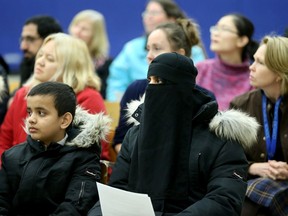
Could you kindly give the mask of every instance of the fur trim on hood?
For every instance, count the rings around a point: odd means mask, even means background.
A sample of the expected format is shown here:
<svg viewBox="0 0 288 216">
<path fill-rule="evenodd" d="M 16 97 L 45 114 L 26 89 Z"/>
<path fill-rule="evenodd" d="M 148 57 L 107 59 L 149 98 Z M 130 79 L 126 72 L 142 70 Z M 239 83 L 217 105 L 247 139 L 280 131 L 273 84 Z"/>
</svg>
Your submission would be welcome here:
<svg viewBox="0 0 288 216">
<path fill-rule="evenodd" d="M 223 112 L 218 112 L 211 121 L 209 125 L 210 130 L 216 134 L 219 137 L 223 139 L 233 140 L 239 142 L 243 146 L 244 150 L 249 149 L 257 140 L 257 132 L 260 126 L 256 119 L 239 110 L 231 109 Z"/>
<path fill-rule="evenodd" d="M 144 103 L 145 95 L 145 94 L 138 100 L 132 100 L 131 102 L 127 103 L 127 110 L 126 108 L 127 113 L 126 113 L 125 117 L 127 120 L 127 124 L 131 124 L 138 125 L 141 123 L 134 118 L 132 116 L 140 105 Z"/>
<path fill-rule="evenodd" d="M 241 144 L 245 151 L 251 147 L 257 140 L 257 132 L 260 126 L 256 119 L 239 110 L 231 109 L 230 110 L 219 112 L 212 118 L 209 124 L 210 131 L 216 134 L 219 138 L 224 139 L 235 141 Z M 134 125 L 138 125 L 141 123 L 131 116 L 135 113 L 137 109 L 144 101 L 145 95 L 139 100 L 134 100 L 127 104 L 127 112 L 126 116 L 128 120 L 127 123 L 133 123 Z"/>
<path fill-rule="evenodd" d="M 80 131 L 73 139 L 65 144 L 65 145 L 72 146 L 76 146 L 82 148 L 87 148 L 95 144 L 101 145 L 101 140 L 107 141 L 106 138 L 110 131 L 111 122 L 112 122 L 111 118 L 106 115 L 103 113 L 91 114 L 86 111 L 79 106 L 77 106 L 75 116 L 72 125 L 79 129 Z M 29 134 L 28 125 L 27 119 L 26 118 L 25 125 L 25 130 L 27 134 Z"/>
<path fill-rule="evenodd" d="M 2 102 L 2 100 L 3 94 L 4 94 L 6 89 L 5 88 L 4 78 L 1 76 L 0 77 L 0 102 Z"/>
</svg>

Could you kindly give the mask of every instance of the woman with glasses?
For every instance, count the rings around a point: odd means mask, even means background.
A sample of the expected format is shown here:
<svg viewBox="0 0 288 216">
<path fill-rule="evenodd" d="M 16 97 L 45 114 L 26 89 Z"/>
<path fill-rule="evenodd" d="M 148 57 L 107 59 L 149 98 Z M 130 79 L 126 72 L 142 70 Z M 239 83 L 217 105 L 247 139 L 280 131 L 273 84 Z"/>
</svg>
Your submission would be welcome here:
<svg viewBox="0 0 288 216">
<path fill-rule="evenodd" d="M 253 55 L 259 45 L 252 39 L 254 31 L 253 23 L 245 16 L 238 14 L 229 14 L 224 16 L 218 21 L 216 25 L 210 28 L 211 38 L 210 49 L 216 54 L 215 58 L 209 59 L 196 64 L 199 73 L 196 82 L 201 86 L 213 92 L 219 105 L 219 110 L 224 110 L 228 108 L 231 100 L 236 96 L 246 92 L 252 89 L 251 85 L 249 83 L 249 67 L 250 63 L 253 59 Z"/>
<path fill-rule="evenodd" d="M 109 68 L 109 75 L 107 81 L 107 88 L 106 99 L 109 101 L 120 101 L 121 98 L 129 84 L 138 79 L 146 79 L 148 64 L 146 58 L 147 52 L 146 47 L 147 37 L 152 30 L 161 23 L 172 22 L 179 18 L 186 18 L 186 16 L 182 10 L 178 6 L 174 1 L 170 0 L 150 0 L 147 4 L 145 10 L 142 14 L 142 18 L 145 31 L 145 35 L 137 38 L 133 39 L 125 44 L 122 50 L 118 55 L 113 61 Z M 206 59 L 205 52 L 201 45 L 203 44 L 200 41 L 192 50 L 192 57 L 195 62 Z"/>
</svg>

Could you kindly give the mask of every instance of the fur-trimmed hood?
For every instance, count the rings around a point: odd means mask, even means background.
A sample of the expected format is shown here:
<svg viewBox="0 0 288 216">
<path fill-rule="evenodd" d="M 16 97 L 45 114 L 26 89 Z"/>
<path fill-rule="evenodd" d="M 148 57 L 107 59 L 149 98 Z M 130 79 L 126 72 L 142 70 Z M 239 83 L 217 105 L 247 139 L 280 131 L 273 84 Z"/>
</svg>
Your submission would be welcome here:
<svg viewBox="0 0 288 216">
<path fill-rule="evenodd" d="M 101 140 L 106 140 L 106 138 L 110 131 L 111 123 L 112 122 L 111 118 L 106 115 L 103 113 L 91 114 L 86 111 L 79 106 L 77 106 L 75 116 L 72 124 L 72 128 L 76 128 L 79 131 L 77 135 L 69 141 L 65 143 L 65 145 L 72 146 L 76 146 L 82 148 L 87 148 L 95 144 L 101 145 Z M 25 130 L 27 134 L 29 134 L 28 125 L 27 119 L 26 118 L 25 125 Z"/>
<path fill-rule="evenodd" d="M 248 115 L 248 114 L 239 110 L 231 109 L 226 111 L 218 111 L 216 115 L 215 114 L 213 118 L 209 120 L 209 127 L 210 131 L 216 134 L 219 138 L 224 139 L 236 141 L 241 144 L 244 150 L 248 150 L 257 140 L 257 132 L 259 128 L 259 124 L 255 118 Z M 145 94 L 140 100 L 134 100 L 127 104 L 127 115 L 126 113 L 127 120 L 128 125 L 132 123 L 135 125 L 139 125 L 141 123 L 137 120 L 141 118 L 135 118 L 135 116 L 139 116 L 139 109 L 140 105 L 144 103 Z M 198 119 L 202 117 L 207 117 L 209 110 L 209 106 L 213 106 L 213 102 L 201 110 L 195 115 L 197 119 L 193 119 L 193 121 L 202 122 L 208 119 Z"/>
</svg>

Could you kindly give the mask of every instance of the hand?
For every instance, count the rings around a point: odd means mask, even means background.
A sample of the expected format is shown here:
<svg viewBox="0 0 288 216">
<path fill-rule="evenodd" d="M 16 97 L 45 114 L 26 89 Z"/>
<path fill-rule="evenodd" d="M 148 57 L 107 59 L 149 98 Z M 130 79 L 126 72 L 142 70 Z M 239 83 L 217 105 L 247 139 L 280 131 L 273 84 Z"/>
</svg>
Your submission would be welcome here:
<svg viewBox="0 0 288 216">
<path fill-rule="evenodd" d="M 270 178 L 274 180 L 287 180 L 288 178 L 288 165 L 286 162 L 271 160 L 271 161 L 259 163 L 253 163 L 249 168 L 248 172 L 252 175 L 256 175 L 262 177 L 266 177 Z"/>
<path fill-rule="evenodd" d="M 288 164 L 286 162 L 271 160 L 272 161 L 268 161 L 269 165 L 269 172 L 268 177 L 275 180 L 287 180 L 288 178 Z"/>
<path fill-rule="evenodd" d="M 249 174 L 258 176 L 263 177 L 267 177 L 269 173 L 269 168 L 270 166 L 268 162 L 263 162 L 259 163 L 253 163 L 249 168 L 248 172 Z"/>
</svg>

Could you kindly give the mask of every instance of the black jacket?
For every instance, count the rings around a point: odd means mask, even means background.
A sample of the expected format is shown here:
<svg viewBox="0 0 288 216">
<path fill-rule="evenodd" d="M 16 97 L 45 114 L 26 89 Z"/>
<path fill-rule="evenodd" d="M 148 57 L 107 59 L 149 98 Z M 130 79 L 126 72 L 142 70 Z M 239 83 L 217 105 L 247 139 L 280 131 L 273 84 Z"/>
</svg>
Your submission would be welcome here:
<svg viewBox="0 0 288 216">
<path fill-rule="evenodd" d="M 81 109 L 77 109 L 73 127 L 68 134 L 68 138 L 64 146 L 52 142 L 47 149 L 39 142 L 34 140 L 28 135 L 27 142 L 15 146 L 3 153 L 2 160 L 2 167 L 0 171 L 0 215 L 42 215 L 86 215 L 91 206 L 98 200 L 98 195 L 96 185 L 96 181 L 100 181 L 100 156 L 101 148 L 99 144 L 108 131 L 108 124 L 110 120 L 102 114 L 94 115 L 89 114 Z"/>
<path fill-rule="evenodd" d="M 231 215 L 240 215 L 246 191 L 246 180 L 248 164 L 242 147 L 246 148 L 253 143 L 256 138 L 258 124 L 254 119 L 247 116 L 243 113 L 233 110 L 225 112 L 219 113 L 211 120 L 211 109 L 213 109 L 213 102 L 202 107 L 194 119 L 195 126 L 192 133 L 192 139 L 189 164 L 189 180 L 190 184 L 189 191 L 189 202 L 184 204 L 175 202 L 169 202 L 169 200 L 152 200 L 152 202 L 156 215 L 185 215 L 198 216 L 211 215 L 216 216 Z M 135 126 L 129 130 L 123 142 L 121 150 L 113 169 L 109 185 L 118 188 L 128 190 L 129 171 L 130 163 L 134 148 L 138 138 L 139 126 Z M 101 215 L 100 207 L 98 202 L 91 210 L 88 215 Z M 135 115 L 134 110 L 138 106 L 134 104 L 130 113 Z M 161 173 L 159 173 L 159 181 L 161 181 Z M 182 210 L 176 212 L 175 209 Z"/>
</svg>

